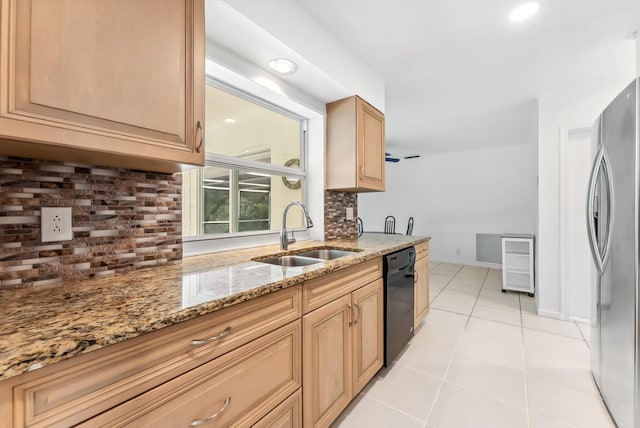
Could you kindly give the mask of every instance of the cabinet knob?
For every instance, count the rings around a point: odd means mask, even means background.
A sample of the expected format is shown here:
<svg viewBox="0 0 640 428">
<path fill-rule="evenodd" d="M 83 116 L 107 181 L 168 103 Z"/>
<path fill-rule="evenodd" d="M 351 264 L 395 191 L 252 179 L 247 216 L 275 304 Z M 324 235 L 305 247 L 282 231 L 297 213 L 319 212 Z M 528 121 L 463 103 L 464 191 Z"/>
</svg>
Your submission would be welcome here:
<svg viewBox="0 0 640 428">
<path fill-rule="evenodd" d="M 196 127 L 196 137 L 199 133 L 200 137 L 199 142 L 195 149 L 198 154 L 199 152 L 200 154 L 203 143 L 203 127 L 201 121 L 198 121 Z"/>
</svg>

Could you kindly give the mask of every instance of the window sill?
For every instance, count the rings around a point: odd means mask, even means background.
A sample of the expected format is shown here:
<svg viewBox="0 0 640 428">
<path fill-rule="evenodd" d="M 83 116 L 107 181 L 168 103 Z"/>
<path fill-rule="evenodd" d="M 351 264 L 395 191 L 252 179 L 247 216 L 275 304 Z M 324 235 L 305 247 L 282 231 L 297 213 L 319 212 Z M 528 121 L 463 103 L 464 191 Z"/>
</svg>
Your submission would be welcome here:
<svg viewBox="0 0 640 428">
<path fill-rule="evenodd" d="M 183 257 L 188 257 L 234 250 L 277 244 L 280 242 L 280 231 L 265 231 L 261 232 L 247 232 L 230 235 L 221 235 L 190 237 L 183 239 Z M 294 229 L 297 242 L 310 239 L 307 229 Z"/>
</svg>

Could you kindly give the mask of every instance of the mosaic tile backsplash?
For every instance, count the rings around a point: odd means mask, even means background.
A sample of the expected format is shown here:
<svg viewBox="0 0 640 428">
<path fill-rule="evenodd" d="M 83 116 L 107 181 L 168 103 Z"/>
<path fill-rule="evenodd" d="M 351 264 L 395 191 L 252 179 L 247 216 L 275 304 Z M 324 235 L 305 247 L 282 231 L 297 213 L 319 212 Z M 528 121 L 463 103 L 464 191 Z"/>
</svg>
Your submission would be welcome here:
<svg viewBox="0 0 640 428">
<path fill-rule="evenodd" d="M 182 257 L 181 214 L 181 175 L 141 172 L 76 164 L 5 157 L 0 156 L 0 289 L 60 284 L 65 279 L 83 279 L 117 274 L 139 269 L 178 262 Z M 72 207 L 72 220 L 73 240 L 61 242 L 40 242 L 40 207 Z"/>
<path fill-rule="evenodd" d="M 355 219 L 358 216 L 357 211 L 357 193 L 338 192 L 330 191 L 325 191 L 325 231 L 324 235 L 326 240 L 333 239 L 349 239 L 356 238 L 358 234 Z M 354 220 L 346 220 L 346 207 L 354 207 Z"/>
</svg>

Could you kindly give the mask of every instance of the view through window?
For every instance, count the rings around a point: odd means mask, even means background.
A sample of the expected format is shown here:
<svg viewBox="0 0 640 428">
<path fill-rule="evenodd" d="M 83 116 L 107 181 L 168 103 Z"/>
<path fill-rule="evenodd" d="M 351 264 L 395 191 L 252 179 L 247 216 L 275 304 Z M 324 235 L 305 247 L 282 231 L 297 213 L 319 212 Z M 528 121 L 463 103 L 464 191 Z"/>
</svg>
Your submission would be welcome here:
<svg viewBox="0 0 640 428">
<path fill-rule="evenodd" d="M 304 119 L 228 88 L 220 88 L 211 83 L 206 90 L 205 146 L 207 154 L 207 166 L 183 172 L 183 237 L 210 236 L 247 232 L 279 230 L 282 210 L 290 200 L 304 200 Z M 292 212 L 287 227 L 302 227 L 302 216 Z"/>
</svg>

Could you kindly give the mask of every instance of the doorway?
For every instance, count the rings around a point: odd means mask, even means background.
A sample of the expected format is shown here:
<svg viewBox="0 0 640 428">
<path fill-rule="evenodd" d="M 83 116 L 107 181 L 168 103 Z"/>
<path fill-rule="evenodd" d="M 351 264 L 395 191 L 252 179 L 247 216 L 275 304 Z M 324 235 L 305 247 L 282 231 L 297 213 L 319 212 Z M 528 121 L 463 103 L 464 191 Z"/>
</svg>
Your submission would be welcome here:
<svg viewBox="0 0 640 428">
<path fill-rule="evenodd" d="M 562 129 L 560 177 L 561 236 L 560 236 L 562 308 L 564 317 L 576 321 L 588 323 L 591 317 L 591 306 L 593 285 L 596 278 L 587 239 L 586 210 L 587 191 L 594 150 L 592 142 L 592 131 L 590 127 L 570 129 Z"/>
</svg>

